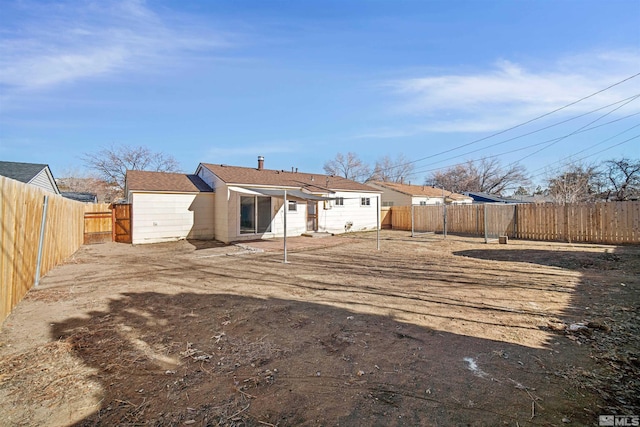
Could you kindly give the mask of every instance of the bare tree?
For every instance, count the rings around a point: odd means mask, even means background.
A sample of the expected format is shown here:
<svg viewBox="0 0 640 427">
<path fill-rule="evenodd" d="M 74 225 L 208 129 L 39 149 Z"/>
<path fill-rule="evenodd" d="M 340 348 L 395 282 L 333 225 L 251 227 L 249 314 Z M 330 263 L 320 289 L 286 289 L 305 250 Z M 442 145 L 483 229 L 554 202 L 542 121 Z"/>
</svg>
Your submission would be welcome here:
<svg viewBox="0 0 640 427">
<path fill-rule="evenodd" d="M 603 163 L 603 175 L 607 185 L 606 198 L 609 200 L 623 201 L 640 196 L 640 160 L 636 159 L 635 160 L 625 158 L 610 160 Z"/>
<path fill-rule="evenodd" d="M 389 155 L 387 155 L 376 161 L 375 167 L 371 176 L 368 180 L 398 183 L 405 182 L 412 173 L 414 169 L 414 164 L 409 161 L 404 155 L 399 154 L 394 161 Z"/>
<path fill-rule="evenodd" d="M 491 194 L 500 195 L 509 190 L 514 190 L 521 186 L 527 186 L 530 182 L 527 176 L 525 167 L 518 163 L 503 167 L 497 159 L 483 159 L 479 161 L 470 161 L 465 164 L 456 165 L 445 170 L 432 173 L 426 180 L 427 184 L 437 187 L 441 187 L 453 192 L 483 192 Z"/>
<path fill-rule="evenodd" d="M 117 186 L 112 185 L 100 178 L 88 174 L 79 170 L 70 168 L 62 172 L 62 177 L 55 180 L 61 192 L 75 192 L 95 194 L 99 202 L 111 202 L 122 197 L 120 191 Z"/>
<path fill-rule="evenodd" d="M 573 203 L 594 201 L 601 192 L 601 188 L 600 175 L 595 165 L 569 164 L 558 174 L 547 178 L 548 191 L 550 196 L 554 198 L 557 203 Z"/>
<path fill-rule="evenodd" d="M 326 173 L 330 175 L 342 176 L 347 179 L 363 182 L 370 176 L 370 167 L 359 158 L 356 153 L 350 152 L 346 154 L 346 156 L 341 153 L 337 154 L 334 159 L 325 162 L 323 168 Z"/>
<path fill-rule="evenodd" d="M 122 192 L 124 191 L 125 179 L 127 170 L 144 170 L 162 172 L 176 172 L 180 169 L 177 160 L 172 156 L 157 152 L 152 152 L 149 148 L 142 146 L 135 147 L 123 145 L 117 146 L 112 145 L 108 148 L 104 148 L 96 153 L 85 153 L 82 158 L 86 166 L 94 170 L 98 176 L 106 181 L 111 185 L 117 186 Z"/>
</svg>

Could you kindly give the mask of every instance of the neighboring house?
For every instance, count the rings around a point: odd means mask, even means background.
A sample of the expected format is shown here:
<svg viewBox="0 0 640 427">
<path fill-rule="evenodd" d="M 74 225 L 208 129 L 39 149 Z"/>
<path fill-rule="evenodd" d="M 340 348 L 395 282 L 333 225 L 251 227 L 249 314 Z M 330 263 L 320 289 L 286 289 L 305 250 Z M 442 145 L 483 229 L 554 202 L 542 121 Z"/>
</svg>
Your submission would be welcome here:
<svg viewBox="0 0 640 427">
<path fill-rule="evenodd" d="M 98 199 L 96 194 L 92 193 L 84 192 L 67 192 L 63 191 L 59 193 L 64 197 L 73 200 L 85 203 L 97 203 Z"/>
<path fill-rule="evenodd" d="M 445 191 L 442 189 L 429 186 L 422 186 L 397 183 L 375 181 L 367 183 L 372 187 L 382 191 L 382 206 L 398 206 L 421 205 L 456 204 L 471 204 L 473 200 L 469 197 L 464 195 Z"/>
<path fill-rule="evenodd" d="M 335 176 L 264 169 L 264 159 L 260 158 L 258 168 L 239 167 L 201 163 L 193 175 L 153 172 L 127 171 L 125 190 L 128 202 L 132 204 L 132 240 L 133 244 L 176 240 L 188 238 L 201 239 L 215 239 L 226 243 L 264 238 L 283 237 L 285 232 L 285 189 L 287 194 L 286 229 L 287 236 L 298 236 L 311 232 L 343 233 L 348 231 L 373 230 L 377 227 L 380 192 L 363 184 Z"/>
<path fill-rule="evenodd" d="M 0 161 L 0 175 L 28 184 L 30 184 L 56 194 L 61 194 L 58 188 L 48 165 L 44 164 L 40 164 L 13 162 Z"/>
<path fill-rule="evenodd" d="M 472 198 L 474 203 L 502 203 L 507 204 L 524 203 L 528 203 L 517 199 L 511 198 L 506 198 L 486 193 L 478 192 L 465 192 L 464 194 Z"/>
<path fill-rule="evenodd" d="M 214 194 L 211 188 L 198 176 L 185 174 L 141 171 L 127 171 L 126 178 L 125 192 L 128 202 L 132 204 L 131 211 L 131 231 L 133 244 L 146 243 L 152 243 L 185 239 L 214 239 L 213 215 L 214 205 Z"/>
<path fill-rule="evenodd" d="M 228 242 L 260 238 L 282 237 L 284 233 L 284 193 L 287 192 L 287 206 L 286 223 L 288 236 L 297 236 L 312 232 L 342 233 L 350 231 L 373 230 L 377 228 L 380 191 L 360 183 L 336 176 L 302 172 L 264 169 L 264 157 L 258 157 L 258 168 L 239 167 L 216 164 L 201 163 L 195 171 L 216 193 L 214 219 L 215 239 L 224 242 Z"/>
</svg>

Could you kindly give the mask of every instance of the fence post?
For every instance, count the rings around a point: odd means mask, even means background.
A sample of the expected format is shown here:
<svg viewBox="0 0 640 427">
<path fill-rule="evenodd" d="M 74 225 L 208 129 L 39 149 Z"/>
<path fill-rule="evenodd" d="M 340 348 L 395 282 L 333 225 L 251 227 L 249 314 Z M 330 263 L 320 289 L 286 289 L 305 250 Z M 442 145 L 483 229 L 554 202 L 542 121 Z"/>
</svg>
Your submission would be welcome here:
<svg viewBox="0 0 640 427">
<path fill-rule="evenodd" d="M 569 243 L 571 243 L 571 238 L 569 234 L 569 228 L 570 230 L 569 223 L 569 204 L 565 202 L 564 205 L 564 226 L 565 240 Z"/>
<path fill-rule="evenodd" d="M 39 241 L 38 250 L 35 280 L 34 286 L 38 288 L 40 277 L 41 267 L 42 255 L 44 240 L 46 221 L 48 206 L 48 195 L 44 195 L 43 209 L 42 220 L 41 224 Z"/>
</svg>

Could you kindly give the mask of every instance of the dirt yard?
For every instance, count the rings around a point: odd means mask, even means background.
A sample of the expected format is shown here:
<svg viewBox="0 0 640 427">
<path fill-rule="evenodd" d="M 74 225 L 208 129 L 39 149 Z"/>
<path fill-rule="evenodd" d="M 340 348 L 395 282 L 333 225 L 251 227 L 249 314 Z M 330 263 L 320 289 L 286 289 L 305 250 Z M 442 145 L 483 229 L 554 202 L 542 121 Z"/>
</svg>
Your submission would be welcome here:
<svg viewBox="0 0 640 427">
<path fill-rule="evenodd" d="M 248 243 L 238 246 L 193 241 L 141 246 L 110 244 L 84 246 L 72 259 L 50 272 L 3 323 L 0 335 L 0 426 L 77 425 L 384 426 L 517 426 L 598 425 L 599 414 L 640 414 L 640 320 L 640 248 L 516 241 L 501 246 L 466 237 L 431 235 L 411 238 L 408 232 L 384 231 L 378 252 L 374 232 L 333 237 L 289 239 L 289 263 L 283 263 L 282 241 Z"/>
</svg>

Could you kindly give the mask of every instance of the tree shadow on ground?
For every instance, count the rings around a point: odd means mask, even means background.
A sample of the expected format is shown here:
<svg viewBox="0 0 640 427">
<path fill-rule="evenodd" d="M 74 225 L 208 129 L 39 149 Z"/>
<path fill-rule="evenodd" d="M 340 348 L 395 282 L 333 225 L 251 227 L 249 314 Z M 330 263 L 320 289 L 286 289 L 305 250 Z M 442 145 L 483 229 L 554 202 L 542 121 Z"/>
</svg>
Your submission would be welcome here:
<svg viewBox="0 0 640 427">
<path fill-rule="evenodd" d="M 108 310 L 90 312 L 89 317 L 74 318 L 52 325 L 51 338 L 69 343 L 76 357 L 93 370 L 92 380 L 102 385 L 95 398 L 101 403 L 95 412 L 75 425 L 280 425 L 514 425 L 558 425 L 565 416 L 580 424 L 592 423 L 595 416 L 583 410 L 598 399 L 586 390 L 575 390 L 562 375 L 573 365 L 559 343 L 540 349 L 443 332 L 396 321 L 387 316 L 367 315 L 325 305 L 279 299 L 263 299 L 222 294 L 183 293 L 172 295 L 154 292 L 131 293 L 110 302 Z"/>
</svg>

